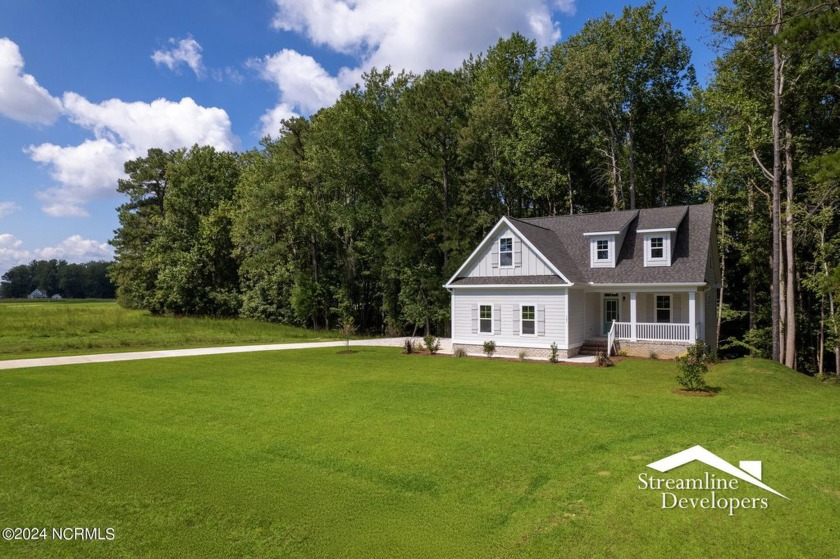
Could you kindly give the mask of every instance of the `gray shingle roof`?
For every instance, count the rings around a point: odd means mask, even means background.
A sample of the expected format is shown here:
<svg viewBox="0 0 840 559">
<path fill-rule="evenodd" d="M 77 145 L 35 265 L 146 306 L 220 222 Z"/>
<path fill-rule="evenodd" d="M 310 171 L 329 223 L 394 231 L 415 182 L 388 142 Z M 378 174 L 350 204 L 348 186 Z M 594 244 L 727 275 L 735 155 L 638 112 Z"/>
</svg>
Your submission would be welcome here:
<svg viewBox="0 0 840 559">
<path fill-rule="evenodd" d="M 712 205 L 687 206 L 523 219 L 510 219 L 511 223 L 561 272 L 573 283 L 621 283 L 636 284 L 659 283 L 698 283 L 706 281 L 705 272 L 714 222 Z M 676 242 L 672 249 L 672 266 L 644 267 L 644 236 L 636 233 L 637 229 L 654 229 L 677 227 Z M 615 268 L 591 268 L 590 263 L 589 239 L 583 234 L 608 231 L 622 231 L 626 226 L 626 234 L 619 252 Z M 459 278 L 452 283 L 462 285 L 479 285 L 486 279 L 491 283 L 527 284 L 532 280 L 528 277 L 512 278 L 468 278 Z M 534 283 L 546 283 L 546 276 L 534 276 Z"/>
<path fill-rule="evenodd" d="M 667 229 L 677 228 L 681 223 L 688 209 L 688 205 L 672 207 L 645 209 L 640 210 L 638 222 L 636 230 Z"/>
</svg>

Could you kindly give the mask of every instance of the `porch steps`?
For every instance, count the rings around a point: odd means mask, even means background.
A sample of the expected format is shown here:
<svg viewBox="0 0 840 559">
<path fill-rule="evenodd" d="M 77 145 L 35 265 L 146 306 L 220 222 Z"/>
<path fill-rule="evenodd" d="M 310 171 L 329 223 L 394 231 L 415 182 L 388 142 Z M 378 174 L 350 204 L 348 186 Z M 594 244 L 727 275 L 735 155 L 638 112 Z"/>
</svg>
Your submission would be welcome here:
<svg viewBox="0 0 840 559">
<path fill-rule="evenodd" d="M 606 337 L 601 339 L 586 339 L 579 350 L 579 355 L 587 355 L 594 356 L 599 353 L 606 353 L 607 343 Z"/>
</svg>

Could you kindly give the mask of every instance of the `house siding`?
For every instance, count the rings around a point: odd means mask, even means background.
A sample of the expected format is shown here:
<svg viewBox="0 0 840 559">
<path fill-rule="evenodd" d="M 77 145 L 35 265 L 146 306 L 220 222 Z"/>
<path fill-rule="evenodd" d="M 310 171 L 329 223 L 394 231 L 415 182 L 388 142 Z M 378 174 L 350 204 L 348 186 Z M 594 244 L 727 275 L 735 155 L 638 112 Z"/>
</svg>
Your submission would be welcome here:
<svg viewBox="0 0 840 559">
<path fill-rule="evenodd" d="M 568 347 L 575 347 L 583 344 L 586 336 L 586 325 L 585 298 L 586 294 L 581 290 L 574 290 L 570 289 L 568 293 Z"/>
<path fill-rule="evenodd" d="M 717 330 L 717 289 L 713 286 L 706 290 L 704 299 L 705 309 L 705 340 L 712 350 L 717 348 L 718 341 L 716 336 Z"/>
<path fill-rule="evenodd" d="M 541 259 L 508 227 L 504 226 L 500 228 L 490 243 L 488 243 L 483 252 L 477 256 L 477 260 L 473 266 L 462 274 L 467 277 L 498 277 L 521 276 L 556 276 Z M 514 241 L 514 249 L 515 261 L 517 252 L 521 249 L 521 263 L 511 268 L 505 268 L 498 266 L 494 266 L 494 251 L 498 258 L 498 240 L 503 237 L 512 237 Z"/>
<path fill-rule="evenodd" d="M 564 287 L 555 288 L 516 288 L 452 289 L 453 302 L 452 306 L 454 319 L 453 344 L 471 345 L 481 345 L 485 341 L 494 341 L 498 347 L 539 348 L 548 348 L 553 341 L 562 349 L 567 349 L 566 325 L 568 289 Z M 534 305 L 538 310 L 544 307 L 544 334 L 530 335 L 515 334 L 513 321 L 515 316 L 514 305 Z M 473 305 L 491 305 L 500 311 L 500 321 L 494 316 L 494 330 L 493 334 L 472 332 Z M 537 331 L 541 317 L 537 316 Z"/>
<path fill-rule="evenodd" d="M 601 318 L 602 314 L 601 299 L 604 297 L 602 293 L 585 293 L 585 338 L 591 338 L 601 336 Z"/>
</svg>

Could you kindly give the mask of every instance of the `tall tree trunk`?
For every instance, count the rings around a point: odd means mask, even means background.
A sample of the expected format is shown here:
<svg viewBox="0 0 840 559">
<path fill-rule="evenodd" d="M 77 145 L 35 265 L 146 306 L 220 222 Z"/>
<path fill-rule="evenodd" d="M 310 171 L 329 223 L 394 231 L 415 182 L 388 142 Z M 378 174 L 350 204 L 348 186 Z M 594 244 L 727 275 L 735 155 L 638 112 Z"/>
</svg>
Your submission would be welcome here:
<svg viewBox="0 0 840 559">
<path fill-rule="evenodd" d="M 629 187 L 630 209 L 632 210 L 636 209 L 636 177 L 635 168 L 634 145 L 634 131 L 632 105 L 629 114 L 628 150 L 628 177 Z"/>
<path fill-rule="evenodd" d="M 753 265 L 749 273 L 748 281 L 749 329 L 751 331 L 756 329 L 756 298 L 755 271 Z M 752 238 L 754 214 L 754 193 L 751 181 L 748 186 L 748 219 L 747 244 L 748 248 L 753 246 Z"/>
<path fill-rule="evenodd" d="M 840 377 L 840 346 L 836 341 L 833 350 L 835 357 L 835 372 L 836 376 Z M 829 315 L 833 320 L 835 317 L 835 306 L 833 297 L 833 293 L 829 290 L 828 294 L 829 308 Z M 838 331 L 837 323 L 836 319 L 832 321 L 834 328 L 834 336 L 835 340 L 840 339 L 840 331 Z M 827 264 L 824 260 L 823 264 L 825 276 L 829 276 L 829 269 Z"/>
<path fill-rule="evenodd" d="M 779 335 L 780 339 L 779 350 L 779 363 L 785 363 L 786 359 L 785 330 L 787 319 L 787 297 L 785 268 L 785 255 L 783 250 L 780 255 L 779 271 Z"/>
<path fill-rule="evenodd" d="M 574 215 L 574 192 L 571 173 L 569 168 L 567 171 L 567 175 L 569 186 L 569 215 Z"/>
<path fill-rule="evenodd" d="M 834 349 L 835 361 L 835 372 L 836 376 L 840 377 L 840 345 L 835 345 Z M 828 295 L 829 303 L 829 310 L 830 316 L 834 317 L 835 311 L 835 307 L 834 302 L 833 295 L 830 291 Z M 835 325 L 835 340 L 840 336 L 840 332 L 838 332 Z M 828 273 L 827 268 L 825 273 Z"/>
<path fill-rule="evenodd" d="M 785 365 L 796 370 L 796 325 L 795 302 L 795 265 L 794 242 L 794 220 L 793 216 L 794 194 L 793 168 L 792 137 L 790 127 L 785 125 L 785 148 L 786 198 L 785 229 L 786 244 L 785 251 L 786 280 L 785 282 L 787 307 L 785 325 Z"/>
<path fill-rule="evenodd" d="M 608 155 L 610 160 L 610 176 L 612 200 L 613 205 L 612 209 L 615 211 L 620 209 L 620 197 L 619 188 L 620 174 L 618 168 L 618 164 L 615 146 L 615 142 L 614 138 L 610 138 L 610 151 Z"/>
<path fill-rule="evenodd" d="M 824 371 L 824 362 L 825 338 L 824 334 L 825 330 L 825 295 L 820 295 L 820 319 L 818 348 L 817 355 L 818 372 L 821 376 Z"/>
<path fill-rule="evenodd" d="M 772 359 L 780 362 L 780 284 L 781 260 L 780 212 L 781 162 L 780 118 L 781 114 L 781 60 L 778 42 L 774 40 L 773 47 L 773 92 L 774 106 L 772 120 L 773 150 L 773 173 L 771 218 L 772 236 L 771 297 Z M 773 34 L 776 38 L 780 33 L 782 17 L 782 0 L 778 0 L 778 12 L 773 27 Z"/>
<path fill-rule="evenodd" d="M 722 312 L 724 303 L 725 281 L 725 260 L 724 251 L 721 251 L 720 256 L 720 265 L 721 283 L 719 295 L 716 330 L 716 339 L 720 344 L 720 339 L 722 319 Z M 725 222 L 725 215 L 722 215 L 720 231 L 721 229 L 721 245 L 725 245 L 725 235 L 726 231 Z"/>
</svg>

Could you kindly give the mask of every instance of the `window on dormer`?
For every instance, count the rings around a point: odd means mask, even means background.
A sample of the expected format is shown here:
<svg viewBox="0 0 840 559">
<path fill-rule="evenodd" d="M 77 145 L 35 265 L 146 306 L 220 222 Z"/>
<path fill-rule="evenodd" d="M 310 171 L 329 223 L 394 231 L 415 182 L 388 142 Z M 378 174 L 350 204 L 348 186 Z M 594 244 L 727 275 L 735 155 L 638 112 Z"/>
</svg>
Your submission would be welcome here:
<svg viewBox="0 0 840 559">
<path fill-rule="evenodd" d="M 664 259 L 664 237 L 652 237 L 650 240 L 650 259 Z"/>
<path fill-rule="evenodd" d="M 656 234 L 646 234 L 644 238 L 644 266 L 669 266 L 671 262 L 671 250 L 672 238 L 668 235 L 657 232 Z"/>
<path fill-rule="evenodd" d="M 610 261 L 609 252 L 609 240 L 596 240 L 596 259 L 599 261 Z"/>
<path fill-rule="evenodd" d="M 499 239 L 499 265 L 502 267 L 509 267 L 513 266 L 513 239 L 509 237 Z"/>
</svg>

